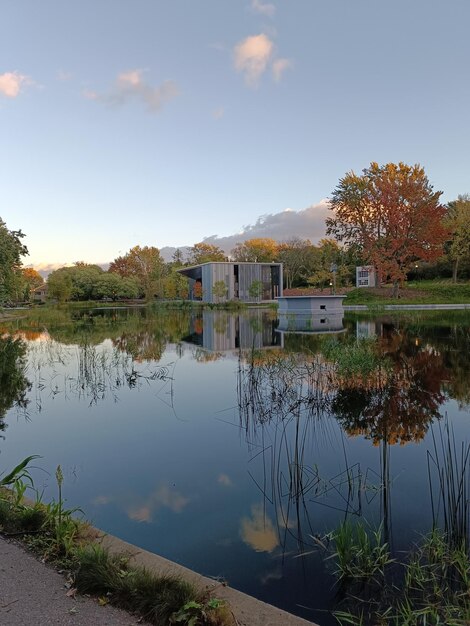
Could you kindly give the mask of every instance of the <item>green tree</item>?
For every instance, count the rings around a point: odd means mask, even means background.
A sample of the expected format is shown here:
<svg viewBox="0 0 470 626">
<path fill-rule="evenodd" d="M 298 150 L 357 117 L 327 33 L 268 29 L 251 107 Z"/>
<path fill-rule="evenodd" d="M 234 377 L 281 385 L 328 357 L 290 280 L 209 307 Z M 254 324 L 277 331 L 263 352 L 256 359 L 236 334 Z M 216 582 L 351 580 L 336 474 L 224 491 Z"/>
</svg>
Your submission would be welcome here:
<svg viewBox="0 0 470 626">
<path fill-rule="evenodd" d="M 145 246 L 146 247 L 134 246 L 126 255 L 117 258 L 111 263 L 108 271 L 112 273 L 116 273 L 124 277 L 134 277 L 138 282 L 143 294 L 147 300 L 151 300 L 156 296 L 163 297 L 163 280 L 165 273 L 165 264 L 158 248 Z"/>
<path fill-rule="evenodd" d="M 441 256 L 447 233 L 442 221 L 446 211 L 440 203 L 441 192 L 434 192 L 422 167 L 418 165 L 410 166 L 403 163 L 390 163 L 381 166 L 374 162 L 359 175 L 349 172 L 340 180 L 332 195 L 331 204 L 333 216 L 326 220 L 328 234 L 349 245 L 355 244 L 359 245 L 367 262 L 376 267 L 379 279 L 388 278 L 393 282 L 395 295 L 398 295 L 398 284 L 406 278 L 407 273 L 418 260 L 433 260 Z"/>
<path fill-rule="evenodd" d="M 139 293 L 139 286 L 136 279 L 129 277 L 122 277 L 117 274 L 107 272 L 101 274 L 94 283 L 93 294 L 93 299 L 99 299 L 108 298 L 114 301 L 122 298 L 126 299 L 131 298 L 137 298 Z"/>
<path fill-rule="evenodd" d="M 7 227 L 4 221 L 0 218 L 0 305 L 14 296 L 18 289 L 18 277 L 21 267 L 21 257 L 27 255 L 28 251 L 25 245 L 21 241 L 24 235 L 21 231 L 10 231 Z"/>
<path fill-rule="evenodd" d="M 212 292 L 215 297 L 216 297 L 218 302 L 219 302 L 226 299 L 227 298 L 228 290 L 227 286 L 224 280 L 219 280 L 214 283 L 212 287 Z"/>
<path fill-rule="evenodd" d="M 254 280 L 250 285 L 248 289 L 249 296 L 255 300 L 260 300 L 262 296 L 263 290 L 263 285 L 262 281 L 258 280 Z"/>
<path fill-rule="evenodd" d="M 278 259 L 283 265 L 285 283 L 285 287 L 289 289 L 299 284 L 306 273 L 310 275 L 309 266 L 310 266 L 312 245 L 310 241 L 299 238 L 293 238 L 288 241 L 278 245 Z"/>
<path fill-rule="evenodd" d="M 63 303 L 71 299 L 73 288 L 72 277 L 69 268 L 61 268 L 56 270 L 50 274 L 47 281 L 48 289 L 48 297 L 57 300 L 61 303 Z"/>
<path fill-rule="evenodd" d="M 448 247 L 448 255 L 452 261 L 453 265 L 453 281 L 457 283 L 458 271 L 460 262 L 470 258 L 470 195 L 467 194 L 458 196 L 457 200 L 450 202 L 447 207 L 447 214 L 444 221 L 450 233 L 451 237 Z"/>
</svg>

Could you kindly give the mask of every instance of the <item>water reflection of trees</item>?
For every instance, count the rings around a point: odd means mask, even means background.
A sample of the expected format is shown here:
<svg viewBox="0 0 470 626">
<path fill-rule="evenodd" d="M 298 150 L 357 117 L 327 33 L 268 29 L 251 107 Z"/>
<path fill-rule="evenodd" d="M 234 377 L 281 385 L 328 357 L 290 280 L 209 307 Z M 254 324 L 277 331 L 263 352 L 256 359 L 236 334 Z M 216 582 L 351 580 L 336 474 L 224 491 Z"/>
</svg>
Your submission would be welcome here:
<svg viewBox="0 0 470 626">
<path fill-rule="evenodd" d="M 391 326 L 383 326 L 383 333 L 377 344 L 378 353 L 390 364 L 386 372 L 380 367 L 365 379 L 349 380 L 339 380 L 332 403 L 332 409 L 343 428 L 350 435 L 362 435 L 377 445 L 383 440 L 392 445 L 398 443 L 418 442 L 424 437 L 433 419 L 439 416 L 439 408 L 446 398 L 442 390 L 449 376 L 442 354 L 430 345 L 422 343 L 403 329 L 398 329 Z"/>
<path fill-rule="evenodd" d="M 33 382 L 34 398 L 37 410 L 41 410 L 45 398 L 62 395 L 66 398 L 74 397 L 95 404 L 109 397 L 116 401 L 120 391 L 125 388 L 133 389 L 156 380 L 166 383 L 171 380 L 169 365 L 159 365 L 153 362 L 138 363 L 131 355 L 120 351 L 109 342 L 96 346 L 85 343 L 77 345 L 65 346 L 50 339 L 30 345 L 29 350 L 28 371 Z"/>
<path fill-rule="evenodd" d="M 25 341 L 20 338 L 15 338 L 8 336 L 0 336 L 0 430 L 4 430 L 5 426 L 3 419 L 6 413 L 10 408 L 15 406 L 22 409 L 26 409 L 28 402 L 27 394 L 30 389 L 31 385 L 26 375 L 26 355 L 27 349 Z"/>
<path fill-rule="evenodd" d="M 357 368 L 357 372 L 345 375 L 340 363 L 328 357 L 331 353 L 325 342 L 316 342 L 315 351 L 271 354 L 253 351 L 249 358 L 246 353 L 240 353 L 238 377 L 238 397 L 240 424 L 251 447 L 254 461 L 262 457 L 261 472 L 252 472 L 252 478 L 275 510 L 280 536 L 295 537 L 299 551 L 303 551 L 315 535 L 315 525 L 312 521 L 314 506 L 321 505 L 340 511 L 342 515 L 361 514 L 370 506 L 378 512 L 387 541 L 390 537 L 390 450 L 393 445 L 421 441 L 435 418 L 439 417 L 439 409 L 446 398 L 444 390 L 449 378 L 449 372 L 441 352 L 428 341 L 392 324 L 380 324 L 374 346 L 376 354 L 375 367 Z M 377 469 L 349 464 L 344 446 L 334 451 L 339 460 L 337 475 L 327 477 L 314 462 L 314 444 L 318 446 L 319 432 L 327 446 L 332 438 L 333 420 L 340 425 L 347 436 L 364 436 L 380 448 Z M 340 353 L 356 342 L 360 352 L 361 341 L 342 337 L 337 340 Z"/>
<path fill-rule="evenodd" d="M 33 311 L 30 317 L 17 321 L 10 331 L 23 333 L 46 329 L 51 339 L 63 345 L 84 345 L 97 346 L 110 339 L 117 349 L 130 355 L 139 362 L 160 359 L 168 343 L 175 343 L 180 341 L 187 331 L 189 323 L 189 311 L 164 311 L 157 314 L 150 309 L 138 307 L 136 308 L 119 308 L 77 309 L 70 308 Z"/>
</svg>

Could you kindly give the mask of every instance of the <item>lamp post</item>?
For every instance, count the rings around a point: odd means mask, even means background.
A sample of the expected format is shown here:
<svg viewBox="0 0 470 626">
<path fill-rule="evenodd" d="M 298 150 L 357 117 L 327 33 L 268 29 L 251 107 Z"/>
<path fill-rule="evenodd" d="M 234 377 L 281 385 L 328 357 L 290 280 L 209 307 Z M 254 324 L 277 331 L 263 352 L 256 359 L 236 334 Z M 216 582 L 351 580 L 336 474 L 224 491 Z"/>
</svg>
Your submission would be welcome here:
<svg viewBox="0 0 470 626">
<path fill-rule="evenodd" d="M 335 263 L 331 263 L 330 267 L 330 271 L 333 275 L 333 295 L 337 294 L 336 293 L 336 282 L 337 264 Z"/>
</svg>

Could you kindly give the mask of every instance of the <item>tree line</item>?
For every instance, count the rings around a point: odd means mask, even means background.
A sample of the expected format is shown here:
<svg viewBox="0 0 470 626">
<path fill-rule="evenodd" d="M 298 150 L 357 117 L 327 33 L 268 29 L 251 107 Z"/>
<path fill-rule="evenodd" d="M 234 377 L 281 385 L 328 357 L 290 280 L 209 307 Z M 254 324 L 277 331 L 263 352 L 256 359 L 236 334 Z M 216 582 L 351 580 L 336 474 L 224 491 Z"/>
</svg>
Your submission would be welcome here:
<svg viewBox="0 0 470 626">
<path fill-rule="evenodd" d="M 96 265 L 79 262 L 52 272 L 48 279 L 48 296 L 59 301 L 136 298 L 150 300 L 154 298 L 178 299 L 187 297 L 187 280 L 176 271 L 183 267 L 214 261 L 257 262 L 283 262 L 285 288 L 313 286 L 323 288 L 329 285 L 334 268 L 338 286 L 354 285 L 356 265 L 373 265 L 380 282 L 392 282 L 395 288 L 409 277 L 416 278 L 452 277 L 455 283 L 459 278 L 470 278 L 470 194 L 462 195 L 445 205 L 440 202 L 442 192 L 434 190 L 421 166 L 389 163 L 382 166 L 373 162 L 359 174 L 348 172 L 341 179 L 331 195 L 330 204 L 331 215 L 326 220 L 326 237 L 314 246 L 310 240 L 297 237 L 281 242 L 268 238 L 254 238 L 238 243 L 228 256 L 219 246 L 202 241 L 196 243 L 185 253 L 177 249 L 170 262 L 165 262 L 158 248 L 138 245 L 112 261 L 107 271 Z M 31 292 L 44 281 L 34 269 L 22 267 L 22 258 L 28 254 L 21 231 L 11 231 L 0 218 L 0 302 L 28 300 Z"/>
</svg>

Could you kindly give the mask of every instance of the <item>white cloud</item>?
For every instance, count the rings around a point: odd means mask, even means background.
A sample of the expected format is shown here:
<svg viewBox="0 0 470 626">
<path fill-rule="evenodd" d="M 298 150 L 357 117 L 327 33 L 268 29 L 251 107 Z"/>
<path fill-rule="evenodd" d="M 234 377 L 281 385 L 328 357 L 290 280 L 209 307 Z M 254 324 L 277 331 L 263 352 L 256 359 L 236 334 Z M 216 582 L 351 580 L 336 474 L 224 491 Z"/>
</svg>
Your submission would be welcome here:
<svg viewBox="0 0 470 626">
<path fill-rule="evenodd" d="M 296 238 L 307 239 L 316 244 L 326 236 L 325 220 L 329 213 L 329 202 L 326 198 L 319 202 L 304 209 L 297 211 L 291 208 L 287 208 L 279 213 L 266 214 L 262 216 L 253 224 L 244 226 L 240 232 L 227 236 L 212 235 L 204 239 L 204 242 L 218 246 L 228 255 L 237 244 L 253 238 L 271 238 L 281 242 Z M 170 261 L 176 249 L 175 247 L 161 247 L 160 252 L 166 261 Z M 178 246 L 184 255 L 188 254 L 190 248 L 186 246 Z M 193 241 L 188 244 L 193 245 Z"/>
<path fill-rule="evenodd" d="M 15 72 L 6 72 L 0 75 L 0 94 L 6 97 L 13 98 L 17 97 L 24 86 L 32 83 L 31 79 L 27 76 L 14 71 Z"/>
<path fill-rule="evenodd" d="M 251 5 L 251 9 L 255 12 L 269 17 L 273 17 L 276 10 L 276 8 L 273 4 L 269 3 L 264 3 L 260 0 L 252 0 Z"/>
<path fill-rule="evenodd" d="M 143 77 L 144 71 L 140 69 L 133 69 L 119 74 L 112 89 L 107 93 L 102 94 L 89 90 L 84 91 L 83 95 L 89 99 L 100 101 L 111 106 L 121 106 L 133 100 L 139 100 L 144 104 L 149 112 L 154 113 L 158 112 L 164 104 L 171 100 L 179 94 L 179 90 L 175 82 L 170 80 L 165 81 L 160 85 L 155 87 L 145 82 Z"/>
<path fill-rule="evenodd" d="M 214 235 L 204 239 L 204 242 L 220 246 L 228 255 L 237 243 L 254 238 L 272 238 L 278 241 L 286 241 L 292 238 L 299 237 L 303 239 L 308 239 L 315 245 L 321 238 L 325 237 L 325 220 L 329 213 L 329 202 L 325 199 L 318 203 L 300 211 L 288 209 L 278 213 L 262 215 L 254 224 L 244 226 L 242 232 L 224 237 Z"/>
<path fill-rule="evenodd" d="M 272 70 L 273 77 L 276 82 L 280 82 L 281 79 L 284 72 L 292 67 L 292 62 L 288 59 L 284 58 L 280 58 L 273 61 Z"/>
<path fill-rule="evenodd" d="M 262 34 L 248 37 L 236 45 L 234 51 L 234 64 L 237 71 L 243 73 L 246 84 L 250 86 L 256 86 L 260 78 L 267 68 L 273 52 L 274 44 L 263 32 Z"/>
</svg>

